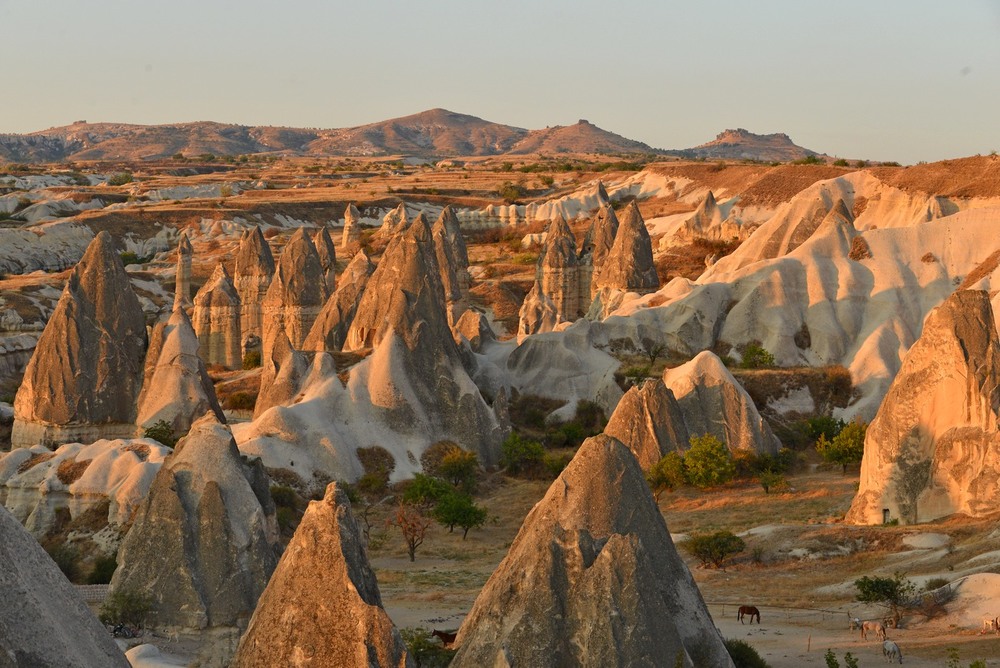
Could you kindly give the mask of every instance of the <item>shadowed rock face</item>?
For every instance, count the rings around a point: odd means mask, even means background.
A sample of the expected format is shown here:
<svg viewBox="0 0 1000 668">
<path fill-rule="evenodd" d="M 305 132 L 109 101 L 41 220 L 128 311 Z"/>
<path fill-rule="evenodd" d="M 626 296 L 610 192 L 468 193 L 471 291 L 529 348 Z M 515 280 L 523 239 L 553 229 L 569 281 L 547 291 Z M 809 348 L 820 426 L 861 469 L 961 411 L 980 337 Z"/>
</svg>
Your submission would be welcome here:
<svg viewBox="0 0 1000 668">
<path fill-rule="evenodd" d="M 510 550 L 482 590 L 460 630 L 456 643 L 461 648 L 451 665 L 459 667 L 539 665 L 539 656 L 551 666 L 673 666 L 678 656 L 682 666 L 733 666 L 691 575 L 677 553 L 635 458 L 619 441 L 603 435 L 586 440 L 568 466 L 526 518 Z"/>
<path fill-rule="evenodd" d="M 175 309 L 178 305 L 186 307 L 191 304 L 191 279 L 193 248 L 186 231 L 180 235 L 177 250 L 177 262 L 175 284 Z"/>
<path fill-rule="evenodd" d="M 363 250 L 359 250 L 341 276 L 339 289 L 329 298 L 315 321 L 303 346 L 304 350 L 317 351 L 340 351 L 345 343 L 348 330 L 353 320 L 362 296 L 375 267 Z"/>
<path fill-rule="evenodd" d="M 229 430 L 210 413 L 198 420 L 164 463 L 119 550 L 119 566 L 112 580 L 112 591 L 143 591 L 152 595 L 155 618 L 160 625 L 193 628 L 236 626 L 247 621 L 276 564 L 277 527 L 266 474 L 258 459 L 249 465 L 240 455 Z"/>
<path fill-rule="evenodd" d="M 275 271 L 275 264 L 271 249 L 259 227 L 255 227 L 243 233 L 236 256 L 234 276 L 234 284 L 241 301 L 241 333 L 243 337 L 262 337 L 263 333 L 261 317 L 261 306 Z"/>
<path fill-rule="evenodd" d="M 655 291 L 660 285 L 653 262 L 651 241 L 643 219 L 634 201 L 627 206 L 620 222 L 613 246 L 606 258 L 600 272 L 595 274 L 594 285 L 596 290 L 609 289 L 645 293 Z"/>
<path fill-rule="evenodd" d="M 348 247 L 350 243 L 358 241 L 360 237 L 360 212 L 352 202 L 346 207 L 344 215 L 344 226 L 342 240 L 341 244 L 342 248 Z"/>
<path fill-rule="evenodd" d="M 450 205 L 444 208 L 432 229 L 436 244 L 439 264 L 443 265 L 447 263 L 453 270 L 457 288 L 464 300 L 468 299 L 471 279 L 468 269 L 469 265 L 468 252 L 458 219 Z M 442 271 L 442 280 L 446 282 L 446 277 Z M 445 287 L 446 293 L 450 290 L 446 283 Z"/>
<path fill-rule="evenodd" d="M 619 228 L 619 221 L 611 205 L 605 204 L 600 209 L 593 223 L 586 234 L 583 244 L 583 252 L 590 255 L 594 273 L 599 272 L 612 248 Z"/>
<path fill-rule="evenodd" d="M 315 248 L 304 228 L 299 228 L 291 237 L 282 254 L 262 306 L 264 321 L 263 349 L 266 356 L 277 329 L 283 329 L 293 347 L 301 348 L 305 338 L 328 297 L 322 266 Z"/>
<path fill-rule="evenodd" d="M 328 487 L 322 501 L 312 501 L 261 598 L 232 665 L 236 668 L 269 668 L 275 666 L 316 667 L 339 666 L 404 667 L 413 665 L 402 639 L 383 608 L 376 578 L 368 562 L 360 529 L 352 513 L 347 494 L 334 483 Z"/>
<path fill-rule="evenodd" d="M 313 240 L 319 259 L 327 294 L 332 294 L 336 288 L 336 250 L 327 228 L 324 226 L 319 229 L 314 236 Z"/>
<path fill-rule="evenodd" d="M 1000 487 L 1000 346 L 988 292 L 964 290 L 956 292 L 926 318 L 921 336 L 908 351 L 900 369 L 866 434 L 859 489 L 846 520 L 861 524 L 882 524 L 884 507 L 892 517 L 906 523 L 926 521 L 955 513 L 982 516 L 995 513 Z"/>
<path fill-rule="evenodd" d="M 69 668 L 114 667 L 127 668 L 129 664 L 106 630 L 79 596 L 72 585 L 38 543 L 5 508 L 0 507 L 0 584 L 0 665 L 5 668 L 55 666 Z"/>
<path fill-rule="evenodd" d="M 768 425 L 760 415 L 750 397 L 717 356 L 705 350 L 686 364 L 664 371 L 663 383 L 673 392 L 684 418 L 688 433 L 693 436 L 710 434 L 725 442 L 730 451 L 752 450 L 760 454 L 775 454 L 781 446 Z"/>
<path fill-rule="evenodd" d="M 145 378 L 139 399 L 137 422 L 140 432 L 162 419 L 172 426 L 176 437 L 187 432 L 194 421 L 210 410 L 220 422 L 225 422 L 222 410 L 218 403 L 213 385 L 202 360 L 199 356 L 199 340 L 183 308 L 176 308 L 168 320 L 157 325 L 153 333 L 146 365 Z"/>
<path fill-rule="evenodd" d="M 271 407 L 279 405 L 287 405 L 293 403 L 307 381 L 310 372 L 316 364 L 319 377 L 328 377 L 336 374 L 331 359 L 325 355 L 312 355 L 294 350 L 282 330 L 277 330 L 273 344 L 263 360 L 263 367 L 261 377 L 261 387 L 254 410 L 254 418 L 258 417 Z"/>
<path fill-rule="evenodd" d="M 608 422 L 603 433 L 620 441 L 631 450 L 644 470 L 649 469 L 670 451 L 684 452 L 689 446 L 689 436 L 681 410 L 672 392 L 659 380 L 649 380 L 640 387 L 632 387 L 625 393 Z"/>
<path fill-rule="evenodd" d="M 194 326 L 200 345 L 200 353 L 207 364 L 219 364 L 229 369 L 239 369 L 242 365 L 241 347 L 242 343 L 242 304 L 238 293 L 223 265 L 219 263 L 211 278 L 197 293 L 194 300 Z"/>
<path fill-rule="evenodd" d="M 13 447 L 31 446 L 38 443 L 55 444 L 78 440 L 88 443 L 103 437 L 112 438 L 129 436 L 133 433 L 137 397 L 141 387 L 147 340 L 144 316 L 110 235 L 102 231 L 94 239 L 71 275 L 38 343 L 15 399 L 15 422 L 12 438 Z"/>
</svg>

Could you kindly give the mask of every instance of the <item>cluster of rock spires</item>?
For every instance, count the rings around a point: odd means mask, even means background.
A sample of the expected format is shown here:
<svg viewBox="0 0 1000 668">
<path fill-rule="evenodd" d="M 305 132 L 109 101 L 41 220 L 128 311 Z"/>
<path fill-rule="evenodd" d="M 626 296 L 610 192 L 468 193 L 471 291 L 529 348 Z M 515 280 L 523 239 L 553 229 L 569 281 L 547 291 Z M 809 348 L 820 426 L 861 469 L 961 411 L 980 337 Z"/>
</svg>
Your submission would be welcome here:
<svg viewBox="0 0 1000 668">
<path fill-rule="evenodd" d="M 677 552 L 636 459 L 619 441 L 604 435 L 588 439 L 526 519 L 503 561 L 486 583 L 461 627 L 455 643 L 459 648 L 453 667 L 537 665 L 541 656 L 547 665 L 605 666 L 733 666 L 732 661 L 689 572 Z"/>
<path fill-rule="evenodd" d="M 570 323 L 582 317 L 600 318 L 610 312 L 627 292 L 645 294 L 657 290 L 660 284 L 653 261 L 652 243 L 637 204 L 633 200 L 626 208 L 620 222 L 609 203 L 603 204 L 585 237 L 583 249 L 578 252 L 575 237 L 564 219 L 558 217 L 550 224 L 536 268 L 536 279 L 521 308 L 518 335 L 520 340 L 527 335 L 555 330 L 563 323 Z"/>
<path fill-rule="evenodd" d="M 927 316 L 921 336 L 908 351 L 900 369 L 866 434 L 859 489 L 846 520 L 861 524 L 877 524 L 893 518 L 905 523 L 927 521 L 959 512 L 976 518 L 995 513 L 1000 484 L 1000 344 L 988 292 L 960 289 Z"/>
<path fill-rule="evenodd" d="M 711 434 L 726 444 L 731 451 L 748 450 L 761 454 L 777 454 L 780 443 L 758 411 L 750 397 L 717 356 L 705 350 L 688 363 L 672 369 L 666 369 L 661 380 L 650 380 L 627 391 L 609 420 L 604 433 L 619 440 L 631 449 L 643 468 L 647 469 L 670 451 L 684 452 L 688 449 L 690 437 Z"/>
</svg>

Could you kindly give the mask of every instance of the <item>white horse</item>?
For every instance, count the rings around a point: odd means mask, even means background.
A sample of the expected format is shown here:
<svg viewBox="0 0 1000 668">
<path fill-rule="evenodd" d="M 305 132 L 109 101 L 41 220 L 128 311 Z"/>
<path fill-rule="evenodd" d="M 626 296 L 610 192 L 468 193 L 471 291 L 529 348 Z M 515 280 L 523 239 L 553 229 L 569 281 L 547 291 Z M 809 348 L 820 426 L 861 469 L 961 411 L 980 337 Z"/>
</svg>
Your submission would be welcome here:
<svg viewBox="0 0 1000 668">
<path fill-rule="evenodd" d="M 983 626 L 980 635 L 992 632 L 1000 635 L 1000 618 L 990 618 L 988 617 L 983 619 Z"/>
<path fill-rule="evenodd" d="M 898 645 L 893 640 L 885 640 L 883 643 L 883 653 L 887 663 L 892 663 L 896 662 L 902 665 L 902 654 Z"/>
</svg>

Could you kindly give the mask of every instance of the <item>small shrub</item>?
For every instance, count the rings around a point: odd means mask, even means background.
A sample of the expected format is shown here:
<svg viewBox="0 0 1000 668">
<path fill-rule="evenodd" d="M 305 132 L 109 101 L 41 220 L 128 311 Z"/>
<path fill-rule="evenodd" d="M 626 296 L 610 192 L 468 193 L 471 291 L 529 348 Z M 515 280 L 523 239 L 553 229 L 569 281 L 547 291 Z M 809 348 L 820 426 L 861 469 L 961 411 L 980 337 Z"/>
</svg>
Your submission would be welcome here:
<svg viewBox="0 0 1000 668">
<path fill-rule="evenodd" d="M 456 652 L 443 648 L 426 628 L 417 627 L 401 629 L 400 634 L 407 648 L 408 652 L 414 659 L 419 668 L 445 668 L 450 664 Z"/>
<path fill-rule="evenodd" d="M 459 449 L 460 450 L 450 452 L 443 457 L 438 468 L 438 475 L 456 487 L 468 493 L 475 492 L 477 474 L 479 469 L 478 456 L 474 453 Z"/>
<path fill-rule="evenodd" d="M 663 457 L 648 470 L 646 477 L 657 503 L 661 493 L 666 490 L 672 491 L 684 485 L 687 481 L 683 455 L 673 450 Z"/>
<path fill-rule="evenodd" d="M 260 367 L 262 362 L 261 350 L 248 350 L 244 355 L 242 361 L 242 368 L 245 370 L 249 370 Z"/>
<path fill-rule="evenodd" d="M 824 655 L 824 658 L 827 668 L 840 668 L 840 663 L 832 649 L 828 649 Z"/>
<path fill-rule="evenodd" d="M 409 504 L 430 508 L 449 495 L 454 494 L 454 489 L 446 482 L 438 478 L 423 474 L 417 473 L 407 486 L 403 494 L 403 500 Z"/>
<path fill-rule="evenodd" d="M 949 584 L 949 580 L 945 578 L 938 577 L 936 578 L 932 578 L 927 581 L 924 586 L 924 591 L 932 591 L 940 588 L 945 586 Z"/>
<path fill-rule="evenodd" d="M 155 422 L 149 427 L 144 430 L 143 437 L 153 439 L 166 446 L 172 448 L 177 444 L 177 439 L 174 435 L 172 426 L 166 421 L 161 419 Z"/>
<path fill-rule="evenodd" d="M 794 161 L 792 164 L 799 165 L 817 165 L 825 163 L 822 159 L 815 155 L 810 155 Z"/>
<path fill-rule="evenodd" d="M 109 584 L 117 566 L 117 562 L 115 556 L 100 556 L 95 562 L 93 567 L 87 578 L 87 584 Z"/>
<path fill-rule="evenodd" d="M 843 420 L 837 419 L 830 416 L 815 416 L 807 420 L 808 430 L 809 435 L 813 440 L 817 440 L 821 435 L 829 439 L 833 439 L 842 431 L 846 424 Z"/>
<path fill-rule="evenodd" d="M 101 607 L 99 618 L 104 624 L 112 626 L 123 623 L 140 630 L 145 624 L 147 617 L 152 609 L 152 597 L 144 592 L 129 590 L 116 590 L 110 594 Z"/>
<path fill-rule="evenodd" d="M 838 159 L 834 161 L 833 165 L 839 167 L 848 167 L 849 165 L 848 161 L 845 159 Z"/>
<path fill-rule="evenodd" d="M 516 184 L 506 180 L 500 187 L 497 192 L 497 195 L 507 203 L 514 203 L 519 199 L 525 197 L 527 194 L 527 190 L 522 184 L 518 183 Z"/>
<path fill-rule="evenodd" d="M 704 567 L 713 566 L 719 569 L 727 558 L 743 551 L 746 546 L 743 540 L 731 532 L 725 530 L 707 534 L 694 534 L 681 545 L 687 552 L 698 559 Z"/>
<path fill-rule="evenodd" d="M 745 641 L 737 639 L 725 639 L 724 644 L 736 668 L 769 668 L 769 664 L 762 658 L 755 648 Z"/>
<path fill-rule="evenodd" d="M 57 469 L 57 476 L 61 483 L 65 485 L 70 485 L 81 477 L 91 463 L 91 460 L 77 461 L 68 459 L 61 461 Z"/>
<path fill-rule="evenodd" d="M 537 469 L 543 462 L 545 453 L 544 447 L 538 442 L 521 438 L 516 432 L 512 432 L 501 446 L 500 464 L 509 474 L 513 475 Z"/>
<path fill-rule="evenodd" d="M 693 436 L 690 440 L 691 447 L 684 456 L 684 463 L 687 480 L 696 486 L 704 488 L 723 484 L 730 481 L 735 477 L 736 468 L 724 443 L 710 433 L 702 436 Z"/>
<path fill-rule="evenodd" d="M 294 489 L 290 487 L 282 485 L 273 485 L 269 488 L 272 499 L 276 506 L 281 507 L 294 508 L 297 504 L 298 495 Z"/>
<path fill-rule="evenodd" d="M 921 257 L 921 261 L 927 264 L 935 262 L 937 259 L 933 253 L 929 252 Z"/>
<path fill-rule="evenodd" d="M 854 582 L 857 591 L 856 600 L 865 603 L 874 603 L 883 606 L 889 610 L 893 620 L 898 621 L 900 617 L 899 609 L 914 594 L 915 584 L 905 577 L 905 573 L 895 572 L 893 578 L 864 576 Z"/>
<path fill-rule="evenodd" d="M 108 185 L 113 186 L 121 186 L 133 182 L 133 176 L 129 171 L 124 171 L 112 175 L 108 181 Z"/>
<path fill-rule="evenodd" d="M 443 440 L 434 443 L 427 448 L 421 456 L 420 461 L 425 474 L 440 476 L 439 468 L 443 459 L 448 455 L 455 452 L 462 452 L 461 447 L 453 441 L 447 440 Z"/>
<path fill-rule="evenodd" d="M 364 448 L 356 448 L 356 454 L 365 473 L 358 482 L 359 490 L 371 493 L 381 492 L 387 487 L 389 479 L 395 467 L 395 461 L 392 455 L 384 448 L 380 446 L 371 446 Z"/>
<path fill-rule="evenodd" d="M 745 369 L 769 368 L 775 366 L 775 359 L 772 353 L 771 353 L 758 344 L 754 343 L 749 343 L 744 348 L 742 352 L 742 358 L 740 366 Z"/>
<path fill-rule="evenodd" d="M 771 489 L 777 490 L 784 488 L 787 484 L 784 476 L 780 473 L 772 471 L 764 471 L 759 476 L 759 482 L 767 495 Z"/>
</svg>

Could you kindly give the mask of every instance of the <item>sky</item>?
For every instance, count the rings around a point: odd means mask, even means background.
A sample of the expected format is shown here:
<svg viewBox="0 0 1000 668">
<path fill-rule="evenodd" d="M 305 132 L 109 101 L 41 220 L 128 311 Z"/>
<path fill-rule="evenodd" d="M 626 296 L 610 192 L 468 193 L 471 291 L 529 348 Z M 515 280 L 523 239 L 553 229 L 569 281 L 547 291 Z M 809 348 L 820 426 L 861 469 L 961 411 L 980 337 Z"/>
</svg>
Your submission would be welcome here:
<svg viewBox="0 0 1000 668">
<path fill-rule="evenodd" d="M 27 133 L 80 120 L 153 124 L 205 120 L 243 124 L 330 128 L 359 125 L 439 107 L 529 129 L 571 124 L 581 119 L 657 148 L 687 148 L 709 141 L 726 128 L 742 127 L 757 133 L 786 132 L 798 145 L 844 158 L 899 161 L 905 164 L 1000 151 L 1000 0 L 844 0 L 822 2 L 809 0 L 661 0 L 602 2 L 594 0 L 356 0 L 293 0 L 286 2 L 210 0 L 0 0 L 0 69 L 4 91 L 0 105 L 0 132 Z"/>
</svg>

